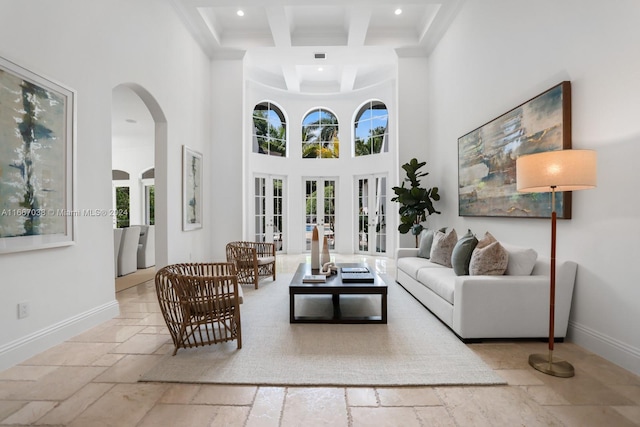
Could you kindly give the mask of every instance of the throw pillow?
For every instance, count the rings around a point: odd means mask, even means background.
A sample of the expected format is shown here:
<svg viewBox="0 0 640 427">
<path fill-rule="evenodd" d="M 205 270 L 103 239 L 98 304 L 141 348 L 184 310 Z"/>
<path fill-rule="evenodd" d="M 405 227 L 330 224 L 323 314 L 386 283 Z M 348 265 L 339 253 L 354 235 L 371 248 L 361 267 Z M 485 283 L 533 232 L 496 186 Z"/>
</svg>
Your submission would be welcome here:
<svg viewBox="0 0 640 427">
<path fill-rule="evenodd" d="M 499 242 L 495 241 L 483 247 L 479 248 L 480 242 L 476 247 L 472 254 L 469 266 L 470 275 L 503 275 L 506 270 L 508 262 L 508 255 L 506 251 Z"/>
<path fill-rule="evenodd" d="M 480 249 L 489 245 L 489 244 L 498 241 L 488 232 L 486 232 L 483 238 L 479 240 L 477 246 L 475 248 Z"/>
<path fill-rule="evenodd" d="M 531 275 L 537 259 L 537 253 L 534 249 L 516 246 L 504 243 L 502 245 L 508 254 L 508 263 L 505 275 Z"/>
<path fill-rule="evenodd" d="M 433 242 L 430 254 L 430 261 L 447 267 L 452 267 L 451 262 L 451 257 L 453 249 L 458 240 L 455 229 L 452 229 L 447 232 L 437 231 L 434 234 Z"/>
<path fill-rule="evenodd" d="M 434 231 L 425 229 L 421 233 L 418 252 L 417 256 L 428 259 L 430 257 L 430 253 L 433 241 Z"/>
<path fill-rule="evenodd" d="M 433 238 L 435 231 L 426 229 L 421 232 L 418 252 L 417 256 L 428 259 L 430 258 L 430 253 L 433 241 Z M 445 232 L 447 227 L 444 227 L 439 230 Z"/>
<path fill-rule="evenodd" d="M 469 275 L 469 265 L 473 251 L 478 243 L 478 239 L 473 234 L 470 229 L 461 239 L 460 237 L 453 249 L 451 257 L 451 263 L 455 274 L 459 276 L 464 275 Z"/>
</svg>

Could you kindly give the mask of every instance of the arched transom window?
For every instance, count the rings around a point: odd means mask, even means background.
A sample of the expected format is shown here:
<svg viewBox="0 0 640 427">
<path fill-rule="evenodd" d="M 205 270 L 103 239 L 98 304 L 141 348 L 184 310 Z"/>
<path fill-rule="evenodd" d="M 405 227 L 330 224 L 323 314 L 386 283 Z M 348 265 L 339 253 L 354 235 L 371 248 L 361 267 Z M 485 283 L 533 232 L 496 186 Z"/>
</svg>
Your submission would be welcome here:
<svg viewBox="0 0 640 427">
<path fill-rule="evenodd" d="M 338 135 L 339 127 L 337 117 L 331 112 L 321 107 L 314 109 L 305 116 L 302 122 L 302 158 L 339 158 L 339 140 Z"/>
<path fill-rule="evenodd" d="M 354 126 L 354 156 L 360 156 L 374 154 L 384 152 L 388 152 L 388 111 L 386 105 L 380 101 L 373 100 L 364 104 L 360 109 L 355 117 Z"/>
<path fill-rule="evenodd" d="M 269 102 L 261 102 L 255 106 L 253 113 L 253 152 L 258 153 L 276 156 L 286 157 L 287 142 L 286 121 L 283 113 L 278 107 Z"/>
</svg>

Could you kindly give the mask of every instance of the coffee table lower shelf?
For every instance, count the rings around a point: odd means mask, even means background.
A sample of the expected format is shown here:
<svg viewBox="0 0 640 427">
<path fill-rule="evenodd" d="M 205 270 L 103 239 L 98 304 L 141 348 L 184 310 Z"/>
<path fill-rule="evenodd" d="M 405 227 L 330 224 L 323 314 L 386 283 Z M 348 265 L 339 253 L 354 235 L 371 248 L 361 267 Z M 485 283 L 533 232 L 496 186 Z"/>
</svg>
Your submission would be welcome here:
<svg viewBox="0 0 640 427">
<path fill-rule="evenodd" d="M 319 292 L 290 293 L 290 323 L 328 323 L 351 324 L 387 324 L 387 294 L 380 294 L 381 298 L 381 311 L 382 315 L 378 316 L 364 316 L 360 317 L 348 316 L 342 316 L 340 308 L 340 295 L 349 293 L 342 292 L 339 294 L 332 294 L 333 313 L 332 317 L 295 316 L 295 296 L 307 294 L 323 294 Z M 352 294 L 362 294 L 361 290 Z M 369 293 L 365 295 L 371 295 Z"/>
</svg>

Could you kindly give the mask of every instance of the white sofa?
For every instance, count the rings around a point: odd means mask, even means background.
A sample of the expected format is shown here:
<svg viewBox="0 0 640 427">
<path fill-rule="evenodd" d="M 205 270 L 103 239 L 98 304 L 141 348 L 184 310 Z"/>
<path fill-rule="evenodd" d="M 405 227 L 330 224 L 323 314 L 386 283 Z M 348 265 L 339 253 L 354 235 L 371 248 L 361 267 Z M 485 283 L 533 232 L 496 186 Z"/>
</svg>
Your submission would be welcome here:
<svg viewBox="0 0 640 427">
<path fill-rule="evenodd" d="M 137 252 L 137 269 L 145 269 L 155 265 L 155 225 L 146 226 L 148 225 L 140 225 L 141 229 L 140 234 Z"/>
<path fill-rule="evenodd" d="M 122 238 L 123 233 L 123 229 L 121 228 L 115 228 L 114 231 L 114 277 L 118 277 L 118 262 L 119 254 Z"/>
<path fill-rule="evenodd" d="M 123 276 L 137 271 L 137 251 L 140 233 L 140 226 L 130 226 L 122 229 L 123 231 L 121 242 L 118 255 L 118 276 Z"/>
<path fill-rule="evenodd" d="M 396 250 L 396 281 L 408 291 L 464 341 L 472 341 L 494 338 L 549 338 L 549 326 L 550 260 L 538 257 L 531 275 L 525 276 L 508 275 L 492 276 L 457 276 L 452 269 L 429 261 L 429 259 L 418 257 L 418 248 L 401 248 Z M 556 288 L 554 334 L 557 341 L 563 339 L 566 335 L 577 266 L 575 262 L 565 261 L 556 263 Z"/>
</svg>

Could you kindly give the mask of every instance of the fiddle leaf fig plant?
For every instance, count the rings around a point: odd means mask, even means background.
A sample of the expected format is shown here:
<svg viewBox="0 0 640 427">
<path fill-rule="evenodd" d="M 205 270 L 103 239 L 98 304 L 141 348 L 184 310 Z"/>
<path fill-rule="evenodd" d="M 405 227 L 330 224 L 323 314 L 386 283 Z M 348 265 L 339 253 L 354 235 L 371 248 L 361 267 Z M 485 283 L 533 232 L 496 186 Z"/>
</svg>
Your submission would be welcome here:
<svg viewBox="0 0 640 427">
<path fill-rule="evenodd" d="M 433 207 L 433 202 L 441 200 L 438 191 L 438 187 L 424 188 L 420 187 L 420 178 L 428 175 L 428 172 L 419 171 L 427 162 L 419 162 L 415 157 L 401 167 L 406 171 L 406 177 L 399 188 L 398 186 L 392 188 L 396 196 L 390 200 L 399 203 L 400 225 L 397 227 L 400 233 L 405 234 L 410 231 L 416 237 L 416 247 L 418 247 L 418 237 L 424 228 L 421 223 L 425 221 L 427 217 L 432 214 L 441 214 Z M 405 186 L 407 182 L 411 185 L 409 187 Z"/>
</svg>

